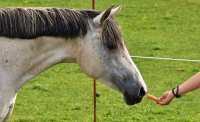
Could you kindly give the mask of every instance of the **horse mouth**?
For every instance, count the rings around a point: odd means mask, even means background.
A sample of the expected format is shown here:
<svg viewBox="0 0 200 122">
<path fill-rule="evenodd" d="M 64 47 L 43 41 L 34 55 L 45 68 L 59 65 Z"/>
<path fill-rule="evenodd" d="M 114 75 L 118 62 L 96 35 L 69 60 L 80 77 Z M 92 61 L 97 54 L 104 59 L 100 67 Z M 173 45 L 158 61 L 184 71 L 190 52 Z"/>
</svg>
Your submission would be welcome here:
<svg viewBox="0 0 200 122">
<path fill-rule="evenodd" d="M 133 105 L 137 104 L 141 102 L 143 97 L 139 97 L 138 95 L 138 97 L 134 97 L 130 95 L 126 92 L 124 94 L 124 101 L 125 101 L 127 105 Z"/>
</svg>

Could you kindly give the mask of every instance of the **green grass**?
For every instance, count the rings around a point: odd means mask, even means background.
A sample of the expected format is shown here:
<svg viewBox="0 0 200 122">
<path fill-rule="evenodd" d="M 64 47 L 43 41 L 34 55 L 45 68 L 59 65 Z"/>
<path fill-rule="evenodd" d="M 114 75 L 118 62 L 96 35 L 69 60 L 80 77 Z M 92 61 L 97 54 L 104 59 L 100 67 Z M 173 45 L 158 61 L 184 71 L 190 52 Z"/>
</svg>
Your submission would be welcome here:
<svg viewBox="0 0 200 122">
<path fill-rule="evenodd" d="M 199 12 L 200 4 L 199 0 L 97 0 L 97 9 L 102 10 L 113 4 L 121 4 L 123 8 L 116 18 L 121 27 L 125 41 L 129 50 L 132 55 L 157 56 L 166 57 L 183 58 L 200 59 L 200 10 Z M 11 119 L 12 122 L 92 122 L 92 80 L 84 74 L 80 72 L 78 65 L 74 64 L 62 64 L 49 69 L 25 85 L 20 91 L 18 95 L 14 113 Z M 174 100 L 169 106 L 161 107 L 145 99 L 142 103 L 134 106 L 127 106 L 123 101 L 121 94 L 99 83 L 97 86 L 98 92 L 102 95 L 97 100 L 97 118 L 98 122 L 170 122 L 198 122 L 200 119 L 200 94 L 199 90 L 190 93 L 178 100 Z M 189 63 L 166 61 L 158 61 L 134 59 L 142 73 L 151 93 L 157 96 L 161 95 L 165 90 L 170 89 L 188 78 L 195 73 L 199 71 L 200 65 L 196 63 Z M 90 0 L 8 0 L 0 1 L 0 7 L 31 6 L 46 6 L 76 8 L 82 8 L 84 9 L 91 8 Z"/>
</svg>

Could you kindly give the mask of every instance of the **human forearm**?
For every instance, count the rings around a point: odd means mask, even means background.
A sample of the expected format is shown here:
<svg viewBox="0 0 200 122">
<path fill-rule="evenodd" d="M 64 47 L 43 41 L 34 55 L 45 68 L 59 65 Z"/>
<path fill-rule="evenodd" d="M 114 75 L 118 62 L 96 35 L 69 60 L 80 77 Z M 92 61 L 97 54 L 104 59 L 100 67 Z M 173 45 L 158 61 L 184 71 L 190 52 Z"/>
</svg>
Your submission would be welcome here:
<svg viewBox="0 0 200 122">
<path fill-rule="evenodd" d="M 161 105 L 167 105 L 172 101 L 175 96 L 178 97 L 180 95 L 182 95 L 186 93 L 196 89 L 199 88 L 200 88 L 200 72 L 198 73 L 197 73 L 190 78 L 180 85 L 175 89 L 167 91 L 160 97 L 158 102 L 157 103 Z"/>
<path fill-rule="evenodd" d="M 200 87 L 200 72 L 197 73 L 193 76 L 187 80 L 179 86 L 179 94 L 182 95 L 186 93 L 196 89 Z"/>
</svg>

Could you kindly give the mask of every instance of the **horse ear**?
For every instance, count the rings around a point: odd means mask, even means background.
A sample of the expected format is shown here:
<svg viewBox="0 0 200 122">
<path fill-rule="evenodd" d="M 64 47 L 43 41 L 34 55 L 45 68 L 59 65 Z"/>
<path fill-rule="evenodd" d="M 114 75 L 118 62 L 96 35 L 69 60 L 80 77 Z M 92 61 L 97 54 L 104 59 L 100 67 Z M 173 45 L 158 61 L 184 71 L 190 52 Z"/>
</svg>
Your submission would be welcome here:
<svg viewBox="0 0 200 122">
<path fill-rule="evenodd" d="M 100 25 L 102 25 L 105 20 L 110 17 L 114 16 L 121 8 L 120 6 L 112 6 L 106 10 L 102 12 L 97 16 L 93 19 L 94 23 Z"/>
</svg>

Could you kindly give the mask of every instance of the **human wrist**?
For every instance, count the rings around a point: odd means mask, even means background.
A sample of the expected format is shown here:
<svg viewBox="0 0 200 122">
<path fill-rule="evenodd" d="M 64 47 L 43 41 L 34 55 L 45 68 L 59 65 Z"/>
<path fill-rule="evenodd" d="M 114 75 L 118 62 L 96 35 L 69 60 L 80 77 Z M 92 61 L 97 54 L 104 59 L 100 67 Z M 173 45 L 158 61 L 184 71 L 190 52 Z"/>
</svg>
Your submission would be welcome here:
<svg viewBox="0 0 200 122">
<path fill-rule="evenodd" d="M 175 98 L 175 97 L 170 89 L 169 93 L 169 97 L 172 99 Z"/>
<path fill-rule="evenodd" d="M 171 92 L 174 97 L 179 98 L 181 97 L 179 86 L 177 86 L 177 87 L 172 89 Z"/>
</svg>

